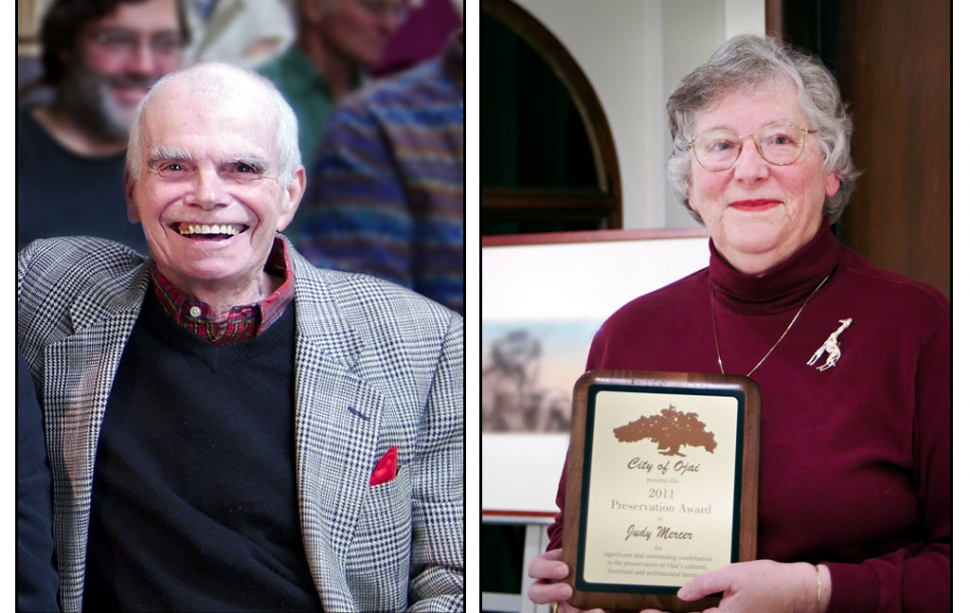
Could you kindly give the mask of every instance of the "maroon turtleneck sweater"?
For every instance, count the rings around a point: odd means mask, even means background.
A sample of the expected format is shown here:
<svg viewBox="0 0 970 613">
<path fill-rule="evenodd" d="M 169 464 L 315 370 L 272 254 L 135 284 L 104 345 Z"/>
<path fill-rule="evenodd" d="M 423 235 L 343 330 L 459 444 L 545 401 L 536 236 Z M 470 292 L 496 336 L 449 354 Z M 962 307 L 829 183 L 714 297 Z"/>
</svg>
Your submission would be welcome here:
<svg viewBox="0 0 970 613">
<path fill-rule="evenodd" d="M 751 377 L 761 389 L 762 405 L 758 557 L 783 562 L 827 563 L 832 575 L 832 595 L 828 613 L 851 613 L 949 610 L 951 595 L 952 472 L 951 459 L 951 329 L 949 301 L 933 288 L 876 268 L 834 238 L 824 225 L 809 244 L 758 279 L 738 272 L 711 247 L 710 267 L 625 305 L 605 322 L 592 342 L 586 369 L 602 368 L 719 373 L 712 320 L 712 288 L 722 360 L 726 374 L 747 374 L 781 335 L 800 306 L 827 274 L 833 275 L 812 298 L 789 333 Z M 836 366 L 823 372 L 805 363 L 846 317 L 854 321 L 839 337 L 842 355 Z M 562 512 L 549 529 L 550 549 L 562 547 Z M 556 502 L 562 510 L 565 492 L 565 467 Z"/>
</svg>

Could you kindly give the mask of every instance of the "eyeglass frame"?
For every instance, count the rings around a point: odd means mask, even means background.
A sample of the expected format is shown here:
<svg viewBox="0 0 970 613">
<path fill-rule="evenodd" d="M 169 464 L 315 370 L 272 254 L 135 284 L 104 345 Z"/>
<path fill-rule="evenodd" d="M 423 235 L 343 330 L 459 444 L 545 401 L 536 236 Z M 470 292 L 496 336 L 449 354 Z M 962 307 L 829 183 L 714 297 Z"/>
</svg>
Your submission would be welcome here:
<svg viewBox="0 0 970 613">
<path fill-rule="evenodd" d="M 743 149 L 743 140 L 748 137 L 752 138 L 759 154 L 764 161 L 774 166 L 788 166 L 798 161 L 803 153 L 807 135 L 818 133 L 818 129 L 808 129 L 786 121 L 765 124 L 754 133 L 741 136 L 729 130 L 722 128 L 715 128 L 698 134 L 686 144 L 693 151 L 695 160 L 708 172 L 724 172 L 731 169 L 737 163 Z M 725 168 L 717 170 L 712 170 L 706 167 L 698 156 L 697 150 L 694 146 L 695 141 L 701 136 L 716 131 L 728 132 L 737 135 L 739 145 L 735 159 Z M 802 136 L 800 149 L 795 158 L 788 162 L 782 163 L 773 162 L 766 157 L 761 147 L 760 139 L 756 138 L 762 131 L 773 126 L 789 126 L 797 129 L 802 132 Z"/>
<path fill-rule="evenodd" d="M 178 32 L 162 32 L 147 36 L 142 36 L 132 30 L 121 28 L 109 28 L 88 33 L 86 37 L 105 51 L 112 54 L 123 54 L 128 57 L 134 56 L 146 39 L 153 54 L 169 57 L 177 53 L 185 46 L 184 37 Z M 160 41 L 175 43 L 170 47 L 166 44 L 162 45 Z M 112 41 L 113 36 L 116 40 Z"/>
</svg>

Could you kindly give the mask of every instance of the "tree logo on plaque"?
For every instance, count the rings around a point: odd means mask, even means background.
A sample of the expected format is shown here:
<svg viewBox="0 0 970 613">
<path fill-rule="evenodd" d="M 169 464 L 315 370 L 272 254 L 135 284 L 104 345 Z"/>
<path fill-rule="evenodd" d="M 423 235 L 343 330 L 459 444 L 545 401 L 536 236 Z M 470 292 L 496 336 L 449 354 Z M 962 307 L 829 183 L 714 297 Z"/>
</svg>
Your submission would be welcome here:
<svg viewBox="0 0 970 613">
<path fill-rule="evenodd" d="M 702 447 L 712 455 L 717 444 L 713 433 L 707 430 L 707 425 L 698 419 L 697 412 L 686 413 L 679 411 L 671 404 L 668 408 L 662 409 L 660 413 L 641 417 L 634 421 L 614 429 L 615 438 L 621 442 L 637 442 L 648 438 L 658 445 L 658 450 L 661 455 L 687 457 L 679 451 L 684 446 Z"/>
</svg>

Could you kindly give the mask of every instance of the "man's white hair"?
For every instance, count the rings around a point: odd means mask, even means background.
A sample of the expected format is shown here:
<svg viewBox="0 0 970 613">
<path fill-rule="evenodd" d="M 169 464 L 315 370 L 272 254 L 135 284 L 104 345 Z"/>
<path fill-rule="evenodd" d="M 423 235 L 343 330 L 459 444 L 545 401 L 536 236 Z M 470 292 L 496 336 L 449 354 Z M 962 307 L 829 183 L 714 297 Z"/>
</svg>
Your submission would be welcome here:
<svg viewBox="0 0 970 613">
<path fill-rule="evenodd" d="M 186 87 L 202 95 L 213 95 L 220 98 L 243 97 L 252 102 L 254 121 L 271 121 L 273 117 L 267 118 L 262 116 L 263 105 L 258 103 L 258 96 L 265 96 L 271 108 L 275 109 L 276 131 L 276 149 L 279 183 L 283 186 L 288 186 L 302 162 L 299 148 L 297 119 L 293 110 L 271 81 L 249 69 L 220 62 L 200 62 L 186 68 L 167 74 L 156 83 L 138 105 L 129 137 L 126 159 L 126 169 L 133 179 L 138 180 L 143 162 L 143 123 L 153 98 L 166 88 L 176 86 Z"/>
</svg>

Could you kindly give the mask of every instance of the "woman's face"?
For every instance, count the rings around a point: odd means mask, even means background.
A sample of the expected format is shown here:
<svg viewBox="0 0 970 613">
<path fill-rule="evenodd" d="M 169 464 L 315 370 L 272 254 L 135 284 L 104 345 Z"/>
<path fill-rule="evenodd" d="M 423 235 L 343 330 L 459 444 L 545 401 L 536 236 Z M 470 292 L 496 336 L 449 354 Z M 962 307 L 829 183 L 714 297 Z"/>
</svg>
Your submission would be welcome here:
<svg viewBox="0 0 970 613">
<path fill-rule="evenodd" d="M 836 194 L 840 182 L 835 172 L 823 173 L 821 149 L 815 135 L 807 135 L 801 155 L 792 165 L 773 166 L 761 156 L 752 138 L 744 138 L 739 158 L 730 169 L 718 172 L 707 171 L 692 157 L 688 203 L 702 218 L 719 253 L 740 271 L 750 274 L 760 274 L 784 260 L 812 239 L 821 224 L 825 197 Z M 756 133 L 762 126 L 778 122 L 787 122 L 810 129 L 807 118 L 798 103 L 793 85 L 779 85 L 760 90 L 729 94 L 698 115 L 693 131 L 694 136 L 716 128 L 723 128 L 742 136 Z"/>
</svg>

